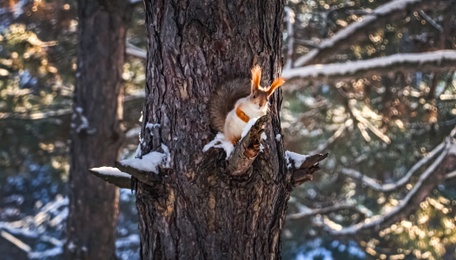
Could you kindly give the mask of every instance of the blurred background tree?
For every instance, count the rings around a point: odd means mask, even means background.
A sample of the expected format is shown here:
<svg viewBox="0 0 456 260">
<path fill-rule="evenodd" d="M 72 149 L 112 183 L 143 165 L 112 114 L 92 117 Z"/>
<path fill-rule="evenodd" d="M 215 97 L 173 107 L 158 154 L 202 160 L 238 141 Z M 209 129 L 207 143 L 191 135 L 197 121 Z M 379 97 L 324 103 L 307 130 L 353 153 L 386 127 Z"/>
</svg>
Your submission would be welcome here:
<svg viewBox="0 0 456 260">
<path fill-rule="evenodd" d="M 321 165 L 323 170 L 310 182 L 296 189 L 289 204 L 289 217 L 283 233 L 283 258 L 288 259 L 456 259 L 455 211 L 456 197 L 454 165 L 450 174 L 440 168 L 447 160 L 445 139 L 456 126 L 455 54 L 434 51 L 455 49 L 456 1 L 401 1 L 406 6 L 398 9 L 391 8 L 400 1 L 294 1 L 288 0 L 284 23 L 284 74 L 290 79 L 285 87 L 282 117 L 286 149 L 302 153 L 329 152 L 330 156 Z M 68 212 L 68 192 L 66 185 L 69 169 L 68 153 L 72 99 L 76 69 L 77 18 L 75 1 L 53 0 L 12 0 L 0 2 L 0 184 L 0 252 L 8 259 L 60 259 L 65 238 L 64 227 Z M 131 0 L 134 4 L 131 23 L 127 35 L 127 55 L 122 76 L 124 88 L 124 122 L 126 138 L 123 144 L 121 157 L 131 156 L 136 148 L 144 83 L 145 39 L 144 16 L 141 2 Z M 138 259 L 138 243 L 135 202 L 128 190 L 121 190 L 119 223 L 117 229 L 116 255 L 122 259 Z M 367 228 L 353 234 L 345 234 L 343 229 L 386 214 L 403 205 L 399 212 L 400 219 Z M 395 54 L 433 52 L 428 56 L 418 56 L 418 62 L 387 64 L 383 58 Z M 425 199 L 419 203 L 402 203 L 414 188 L 427 187 L 420 193 Z M 368 70 L 356 69 L 358 60 L 370 60 Z M 370 19 L 375 19 L 370 25 L 358 26 Z M 405 61 L 409 56 L 399 56 L 396 60 Z M 335 67 L 317 65 L 313 64 L 336 64 Z M 354 69 L 349 73 L 343 73 L 349 68 Z M 386 3 L 394 3 L 386 9 Z"/>
</svg>

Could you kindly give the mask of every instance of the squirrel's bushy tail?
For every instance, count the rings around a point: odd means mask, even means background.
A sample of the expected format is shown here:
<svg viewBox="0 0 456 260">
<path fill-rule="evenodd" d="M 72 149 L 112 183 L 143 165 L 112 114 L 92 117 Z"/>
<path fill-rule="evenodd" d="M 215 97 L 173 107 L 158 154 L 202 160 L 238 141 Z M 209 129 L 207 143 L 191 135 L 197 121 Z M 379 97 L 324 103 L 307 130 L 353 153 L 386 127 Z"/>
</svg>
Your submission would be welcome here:
<svg viewBox="0 0 456 260">
<path fill-rule="evenodd" d="M 247 79 L 235 79 L 218 86 L 211 98 L 209 105 L 210 121 L 212 127 L 216 130 L 220 132 L 224 132 L 224 126 L 227 115 L 234 107 L 234 103 L 241 98 L 248 96 L 250 93 L 250 81 Z"/>
</svg>

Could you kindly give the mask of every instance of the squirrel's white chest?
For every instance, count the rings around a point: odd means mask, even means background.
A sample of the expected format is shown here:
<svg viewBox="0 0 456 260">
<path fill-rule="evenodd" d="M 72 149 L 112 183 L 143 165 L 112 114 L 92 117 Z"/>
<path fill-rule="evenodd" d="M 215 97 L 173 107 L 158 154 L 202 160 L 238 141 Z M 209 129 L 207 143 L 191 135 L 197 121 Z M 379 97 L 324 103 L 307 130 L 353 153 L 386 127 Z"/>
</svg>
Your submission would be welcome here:
<svg viewBox="0 0 456 260">
<path fill-rule="evenodd" d="M 240 119 L 236 114 L 235 110 L 232 110 L 228 115 L 225 124 L 225 136 L 229 139 L 237 138 L 239 139 L 240 138 L 244 128 L 247 124 L 247 123 Z"/>
<path fill-rule="evenodd" d="M 260 117 L 267 113 L 267 105 L 261 108 L 259 108 L 255 105 L 241 99 L 235 104 L 235 108 L 229 112 L 226 118 L 224 129 L 224 134 L 226 139 L 232 141 L 233 143 L 237 142 L 240 138 L 245 127 L 250 119 Z M 236 110 L 238 108 L 245 114 L 246 118 L 241 118 L 237 115 Z"/>
</svg>

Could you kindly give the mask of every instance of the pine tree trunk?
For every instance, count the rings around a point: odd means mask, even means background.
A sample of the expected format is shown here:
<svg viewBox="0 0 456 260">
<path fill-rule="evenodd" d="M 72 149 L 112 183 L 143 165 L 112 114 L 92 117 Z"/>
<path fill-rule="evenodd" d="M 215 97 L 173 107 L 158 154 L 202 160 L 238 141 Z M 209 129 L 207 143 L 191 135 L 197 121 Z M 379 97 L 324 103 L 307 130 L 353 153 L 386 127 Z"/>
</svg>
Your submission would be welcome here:
<svg viewBox="0 0 456 260">
<path fill-rule="evenodd" d="M 115 238 L 118 210 L 118 188 L 88 173 L 90 168 L 101 165 L 113 165 L 118 156 L 122 135 L 119 122 L 122 114 L 122 103 L 118 101 L 121 96 L 121 78 L 124 61 L 126 31 L 130 15 L 128 1 L 120 0 L 110 1 L 78 0 L 78 58 L 71 140 L 71 154 L 69 218 L 67 224 L 67 241 L 64 251 L 65 259 L 115 259 Z"/>
<path fill-rule="evenodd" d="M 214 148 L 203 154 L 203 146 L 213 139 L 215 132 L 209 126 L 208 104 L 212 92 L 223 82 L 231 78 L 240 76 L 249 77 L 252 64 L 259 64 L 263 69 L 263 82 L 270 83 L 281 71 L 282 23 L 284 1 L 269 0 L 261 1 L 244 0 L 228 1 L 217 0 L 213 1 L 155 1 L 147 0 L 145 4 L 149 44 L 147 70 L 146 102 L 143 114 L 142 153 L 160 149 L 162 143 L 170 149 L 171 162 L 170 169 L 161 169 L 162 179 L 154 184 L 137 182 L 137 207 L 140 219 L 141 259 L 280 259 L 280 235 L 283 227 L 287 203 L 291 189 L 291 173 L 287 170 L 282 142 L 274 137 L 281 132 L 279 115 L 280 93 L 274 95 L 270 102 L 269 120 L 265 132 L 268 139 L 261 142 L 265 149 L 258 156 L 247 173 L 238 177 L 230 175 L 226 168 L 225 151 Z M 161 125 L 151 135 L 145 126 L 147 122 Z"/>
</svg>

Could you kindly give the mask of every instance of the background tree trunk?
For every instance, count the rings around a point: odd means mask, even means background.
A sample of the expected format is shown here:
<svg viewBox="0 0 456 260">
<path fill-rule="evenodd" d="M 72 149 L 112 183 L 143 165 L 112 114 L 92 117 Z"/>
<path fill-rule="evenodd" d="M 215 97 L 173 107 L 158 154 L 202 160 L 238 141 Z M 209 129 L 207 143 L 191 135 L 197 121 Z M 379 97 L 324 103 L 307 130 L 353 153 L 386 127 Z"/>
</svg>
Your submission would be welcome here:
<svg viewBox="0 0 456 260">
<path fill-rule="evenodd" d="M 130 15 L 128 1 L 123 0 L 113 1 L 103 1 L 79 0 L 78 5 L 78 65 L 74 101 L 73 121 L 71 138 L 72 144 L 71 148 L 70 195 L 69 217 L 67 227 L 67 243 L 65 247 L 65 259 L 115 259 L 115 238 L 118 210 L 118 189 L 114 186 L 97 178 L 89 173 L 89 168 L 101 165 L 112 165 L 117 158 L 122 138 L 122 133 L 119 122 L 122 115 L 121 91 L 122 71 L 124 62 L 125 42 L 126 32 Z"/>
<path fill-rule="evenodd" d="M 153 150 L 159 150 L 162 143 L 170 149 L 171 167 L 160 172 L 162 180 L 151 186 L 137 181 L 137 206 L 140 217 L 141 255 L 143 259 L 277 259 L 280 251 L 280 237 L 291 187 L 290 182 L 291 175 L 287 169 L 281 140 L 276 140 L 275 136 L 281 132 L 279 116 L 280 93 L 271 98 L 270 119 L 266 129 L 267 140 L 263 140 L 264 151 L 258 156 L 248 174 L 239 178 L 231 177 L 226 171 L 225 152 L 219 149 L 211 149 L 206 154 L 202 152 L 203 146 L 213 138 L 215 133 L 209 126 L 208 104 L 212 92 L 223 82 L 237 76 L 249 77 L 251 65 L 258 63 L 263 69 L 263 80 L 268 83 L 278 76 L 281 69 L 282 24 L 284 1 L 269 0 L 265 1 L 186 1 L 148 1 L 146 3 L 146 23 L 149 35 L 149 48 L 147 67 L 146 103 L 143 114 L 142 150 L 144 154 Z M 145 123 L 161 124 L 151 135 Z"/>
</svg>

